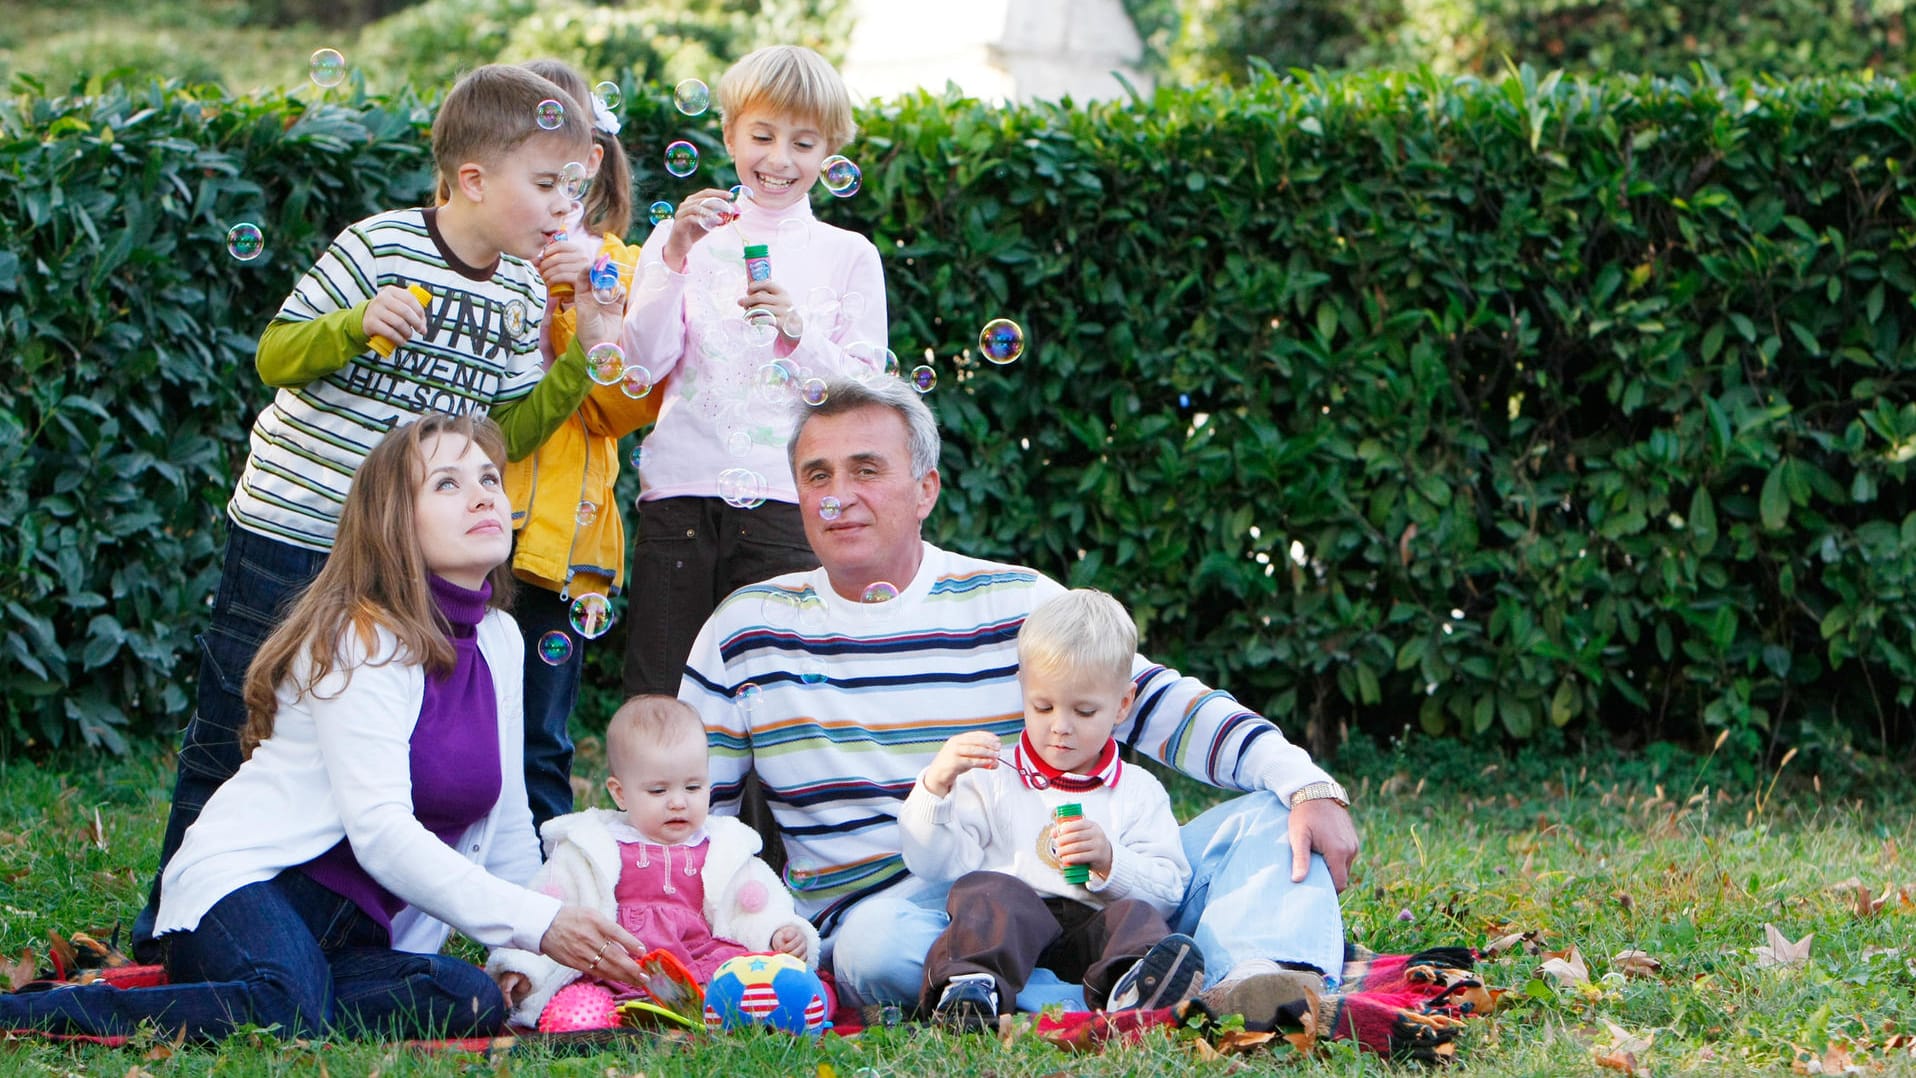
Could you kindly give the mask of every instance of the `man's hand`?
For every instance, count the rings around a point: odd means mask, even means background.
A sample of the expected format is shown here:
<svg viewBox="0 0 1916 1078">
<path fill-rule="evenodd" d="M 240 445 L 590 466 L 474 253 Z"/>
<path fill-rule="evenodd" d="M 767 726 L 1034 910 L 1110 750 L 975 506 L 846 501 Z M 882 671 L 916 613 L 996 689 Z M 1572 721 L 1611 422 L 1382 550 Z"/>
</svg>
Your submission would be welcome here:
<svg viewBox="0 0 1916 1078">
<path fill-rule="evenodd" d="M 923 782 L 929 792 L 940 798 L 948 796 L 957 777 L 964 772 L 980 767 L 996 768 L 1001 745 L 996 736 L 987 731 L 971 731 L 951 737 L 941 748 L 925 772 Z"/>
<path fill-rule="evenodd" d="M 1315 850 L 1324 857 L 1336 890 L 1342 892 L 1348 884 L 1350 867 L 1359 851 L 1359 839 L 1347 809 L 1329 797 L 1305 801 L 1291 808 L 1288 827 L 1293 856 L 1293 883 L 1302 882 L 1308 873 L 1311 853 Z"/>
</svg>

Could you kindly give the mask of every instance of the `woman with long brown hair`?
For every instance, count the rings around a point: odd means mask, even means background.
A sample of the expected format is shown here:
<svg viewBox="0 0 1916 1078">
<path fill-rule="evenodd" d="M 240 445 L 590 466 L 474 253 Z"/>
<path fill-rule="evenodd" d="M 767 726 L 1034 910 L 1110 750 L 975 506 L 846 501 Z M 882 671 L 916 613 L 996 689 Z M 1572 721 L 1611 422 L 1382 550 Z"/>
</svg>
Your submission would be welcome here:
<svg viewBox="0 0 1916 1078">
<path fill-rule="evenodd" d="M 0 1026 L 96 1034 L 130 1034 L 144 1021 L 193 1039 L 216 1039 L 243 1025 L 274 1028 L 282 1036 L 369 1033 L 403 1037 L 484 1034 L 501 1026 L 508 1003 L 482 969 L 437 953 L 452 926 L 481 944 L 533 949 L 603 977 L 635 982 L 639 941 L 604 915 L 521 887 L 540 863 L 522 779 L 521 637 L 504 609 L 510 602 L 510 508 L 502 492 L 503 439 L 489 420 L 433 414 L 390 432 L 357 470 L 340 515 L 337 541 L 324 567 L 248 668 L 245 764 L 210 799 L 165 870 L 156 936 L 168 945 L 168 986 L 138 989 L 91 985 L 0 998 Z"/>
</svg>

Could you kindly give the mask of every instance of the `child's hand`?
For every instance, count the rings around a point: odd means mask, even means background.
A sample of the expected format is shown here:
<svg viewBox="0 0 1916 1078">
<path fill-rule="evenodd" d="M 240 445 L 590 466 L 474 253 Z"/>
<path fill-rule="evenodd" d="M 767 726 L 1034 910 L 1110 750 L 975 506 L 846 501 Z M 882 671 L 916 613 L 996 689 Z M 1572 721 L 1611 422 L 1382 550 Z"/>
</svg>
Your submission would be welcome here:
<svg viewBox="0 0 1916 1078">
<path fill-rule="evenodd" d="M 941 798 L 949 795 L 952 785 L 960 774 L 976 768 L 996 768 L 1001 745 L 996 736 L 986 731 L 971 731 L 951 737 L 941 748 L 925 772 L 923 782 L 929 792 Z"/>
<path fill-rule="evenodd" d="M 741 307 L 746 309 L 763 308 L 771 311 L 782 334 L 789 339 L 795 340 L 801 335 L 802 326 L 791 294 L 774 280 L 768 279 L 749 281 L 745 294 L 738 301 Z"/>
<path fill-rule="evenodd" d="M 682 199 L 674 213 L 674 227 L 662 254 L 666 266 L 676 271 L 683 271 L 686 258 L 693 246 L 708 234 L 728 223 L 737 214 L 728 190 L 704 189 Z"/>
<path fill-rule="evenodd" d="M 388 285 L 380 289 L 367 304 L 362 321 L 362 327 L 368 338 L 384 337 L 398 345 L 427 329 L 426 309 L 404 286 Z"/>
<path fill-rule="evenodd" d="M 773 949 L 803 959 L 808 958 L 808 944 L 804 933 L 795 925 L 785 925 L 774 931 L 770 941 Z"/>
<path fill-rule="evenodd" d="M 535 261 L 535 267 L 550 289 L 556 285 L 572 285 L 576 293 L 589 289 L 589 271 L 600 245 L 599 237 L 577 239 L 554 240 L 543 248 Z M 578 286 L 583 279 L 587 283 L 583 289 Z"/>
<path fill-rule="evenodd" d="M 589 351 L 597 345 L 608 342 L 617 342 L 620 338 L 628 293 L 622 283 L 611 295 L 602 298 L 591 286 L 588 264 L 576 280 L 573 300 L 576 313 L 575 338 L 582 349 Z"/>
<path fill-rule="evenodd" d="M 1087 865 L 1094 874 L 1100 877 L 1108 877 L 1112 867 L 1113 851 L 1107 835 L 1096 821 L 1083 816 L 1059 822 L 1054 831 L 1054 847 L 1061 861 L 1067 865 L 1080 864 Z"/>
<path fill-rule="evenodd" d="M 500 971 L 494 978 L 509 1007 L 517 1007 L 527 996 L 531 990 L 530 980 L 522 973 L 514 971 Z"/>
</svg>

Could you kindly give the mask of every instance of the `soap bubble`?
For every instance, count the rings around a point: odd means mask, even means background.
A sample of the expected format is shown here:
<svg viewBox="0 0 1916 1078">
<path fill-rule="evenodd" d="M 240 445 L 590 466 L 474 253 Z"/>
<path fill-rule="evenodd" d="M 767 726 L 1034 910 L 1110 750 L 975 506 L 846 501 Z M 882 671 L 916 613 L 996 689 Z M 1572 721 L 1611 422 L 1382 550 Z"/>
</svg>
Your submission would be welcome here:
<svg viewBox="0 0 1916 1078">
<path fill-rule="evenodd" d="M 819 503 L 819 515 L 822 520 L 831 521 L 838 519 L 842 512 L 842 503 L 836 496 L 825 496 Z"/>
<path fill-rule="evenodd" d="M 919 365 L 912 370 L 910 378 L 912 387 L 921 394 L 927 393 L 935 388 L 937 381 L 936 372 L 928 365 Z"/>
<path fill-rule="evenodd" d="M 242 222 L 231 226 L 226 235 L 226 243 L 229 253 L 234 259 L 244 262 L 249 262 L 262 255 L 264 248 L 263 233 L 258 225 L 250 222 Z"/>
<path fill-rule="evenodd" d="M 625 368 L 623 349 L 616 343 L 608 341 L 595 346 L 586 353 L 587 374 L 595 384 L 608 386 L 619 384 L 624 376 Z"/>
<path fill-rule="evenodd" d="M 658 225 L 672 218 L 676 209 L 672 202 L 661 200 L 652 203 L 649 208 L 649 216 L 652 223 Z"/>
<path fill-rule="evenodd" d="M 813 407 L 817 407 L 825 403 L 828 397 L 828 390 L 827 383 L 821 378 L 813 377 L 805 380 L 800 389 L 800 398 L 806 404 Z"/>
<path fill-rule="evenodd" d="M 563 164 L 558 174 L 559 190 L 568 198 L 576 201 L 582 199 L 589 184 L 588 168 L 581 162 L 571 161 Z"/>
<path fill-rule="evenodd" d="M 718 491 L 722 500 L 735 507 L 748 509 L 760 507 L 765 502 L 767 485 L 764 476 L 757 472 L 746 468 L 729 468 L 719 474 Z"/>
<path fill-rule="evenodd" d="M 775 313 L 767 307 L 753 307 L 744 312 L 745 334 L 746 340 L 755 347 L 763 347 L 771 345 L 777 336 L 777 321 Z"/>
<path fill-rule="evenodd" d="M 666 170 L 675 177 L 684 178 L 693 174 L 698 168 L 699 155 L 696 147 L 688 141 L 680 140 L 673 142 L 666 147 L 664 154 L 664 162 Z"/>
<path fill-rule="evenodd" d="M 750 434 L 742 430 L 733 430 L 727 438 L 726 446 L 728 453 L 733 456 L 742 457 L 750 455 L 753 445 L 753 441 Z"/>
<path fill-rule="evenodd" d="M 612 620 L 610 601 L 603 593 L 587 592 L 578 596 L 573 600 L 569 613 L 569 620 L 573 630 L 586 640 L 597 639 L 609 630 Z"/>
<path fill-rule="evenodd" d="M 620 382 L 622 392 L 630 399 L 641 399 L 647 396 L 655 387 L 654 377 L 647 367 L 635 364 L 625 365 Z M 637 468 L 639 450 L 635 449 L 633 464 Z"/>
<path fill-rule="evenodd" d="M 644 449 L 642 443 L 633 446 L 629 454 L 629 463 L 632 469 L 636 470 L 641 468 L 644 457 Z M 628 368 L 628 373 L 633 370 L 639 370 L 644 368 Z"/>
<path fill-rule="evenodd" d="M 598 514 L 598 506 L 590 501 L 581 501 L 575 509 L 575 518 L 578 524 L 582 526 L 589 525 L 595 521 Z"/>
<path fill-rule="evenodd" d="M 563 104 L 555 99 L 548 98 L 539 102 L 535 110 L 535 118 L 538 126 L 546 131 L 556 130 L 563 125 L 565 112 Z"/>
<path fill-rule="evenodd" d="M 804 250 L 808 245 L 810 231 L 805 221 L 794 218 L 785 218 L 778 223 L 774 239 L 774 245 L 777 250 L 788 253 Z"/>
<path fill-rule="evenodd" d="M 755 377 L 753 387 L 756 396 L 767 403 L 778 404 L 784 402 L 791 390 L 793 379 L 792 372 L 783 361 L 761 365 Z"/>
<path fill-rule="evenodd" d="M 735 693 L 735 703 L 741 712 L 750 713 L 756 706 L 762 696 L 762 690 L 756 683 L 746 682 L 738 687 Z"/>
<path fill-rule="evenodd" d="M 821 163 L 821 179 L 828 192 L 839 198 L 849 197 L 857 193 L 862 185 L 862 172 L 857 165 L 844 156 L 833 154 Z"/>
<path fill-rule="evenodd" d="M 689 78 L 677 83 L 674 93 L 674 104 L 680 112 L 688 116 L 702 115 L 710 106 L 710 90 L 704 82 L 695 78 Z"/>
<path fill-rule="evenodd" d="M 542 635 L 537 642 L 538 655 L 547 665 L 558 666 L 565 664 L 573 655 L 573 644 L 569 635 L 559 630 L 553 630 Z"/>
<path fill-rule="evenodd" d="M 980 332 L 979 343 L 981 354 L 990 362 L 1001 365 L 1013 362 L 1021 356 L 1025 347 L 1024 331 L 1017 323 L 1009 319 L 997 318 L 987 323 Z"/>
<path fill-rule="evenodd" d="M 328 88 L 340 85 L 346 77 L 346 65 L 342 54 L 337 50 L 330 48 L 320 48 L 312 53 L 309 62 L 310 79 L 317 85 L 323 88 Z"/>
<path fill-rule="evenodd" d="M 593 93 L 608 111 L 616 111 L 622 103 L 622 92 L 620 87 L 617 83 L 610 81 L 601 81 L 594 88 Z"/>
<path fill-rule="evenodd" d="M 729 190 L 730 197 L 734 205 L 733 216 L 737 216 L 754 197 L 752 190 L 741 182 L 732 186 Z"/>
<path fill-rule="evenodd" d="M 867 586 L 862 595 L 861 601 L 868 604 L 884 603 L 896 599 L 899 594 L 899 589 L 891 583 L 883 581 L 877 581 Z"/>
</svg>

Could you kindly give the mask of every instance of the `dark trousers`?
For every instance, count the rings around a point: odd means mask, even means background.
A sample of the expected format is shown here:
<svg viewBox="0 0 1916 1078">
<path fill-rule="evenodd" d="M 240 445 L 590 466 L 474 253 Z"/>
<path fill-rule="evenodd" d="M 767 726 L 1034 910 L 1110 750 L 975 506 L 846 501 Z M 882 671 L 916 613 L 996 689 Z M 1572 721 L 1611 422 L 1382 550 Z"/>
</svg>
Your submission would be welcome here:
<svg viewBox="0 0 1916 1078">
<path fill-rule="evenodd" d="M 809 546 L 798 505 L 770 500 L 755 509 L 736 508 L 717 498 L 679 497 L 640 502 L 628 593 L 627 641 L 622 680 L 627 696 L 648 693 L 677 695 L 692 643 L 719 601 L 738 588 L 786 573 L 815 568 L 820 564 Z"/>
<path fill-rule="evenodd" d="M 525 642 L 523 695 L 524 709 L 524 767 L 526 786 L 535 829 L 542 828 L 547 820 L 573 811 L 573 791 L 569 780 L 574 746 L 569 730 L 569 721 L 579 696 L 584 650 L 596 644 L 579 637 L 570 627 L 570 601 L 562 600 L 557 592 L 521 582 L 512 611 Z M 553 631 L 564 633 L 573 645 L 564 662 L 548 664 L 539 647 L 540 638 Z"/>
<path fill-rule="evenodd" d="M 1041 965 L 1067 980 L 1082 980 L 1088 1005 L 1100 1009 L 1117 978 L 1171 931 L 1163 916 L 1145 901 L 1123 898 L 1100 909 L 1067 899 L 1041 896 L 1022 880 L 1001 872 L 972 872 L 953 883 L 946 902 L 951 924 L 937 939 L 927 957 L 919 1007 L 928 1014 L 949 981 L 959 974 L 987 973 L 995 978 L 1001 1013 L 1009 1013 L 1034 968 Z"/>
<path fill-rule="evenodd" d="M 318 1037 L 332 1033 L 405 1039 L 485 1035 L 500 1031 L 508 1014 L 501 993 L 483 969 L 456 958 L 391 950 L 387 931 L 347 900 L 290 868 L 272 879 L 239 888 L 217 902 L 193 930 L 166 936 L 170 985 L 125 990 L 102 983 L 32 993 L 0 995 L 0 1028 L 26 1028 L 99 1036 L 129 1035 L 150 1021 L 167 1037 L 179 1035 L 194 1041 L 222 1039 L 244 1025 L 271 1028 L 280 1037 Z"/>
<path fill-rule="evenodd" d="M 201 648 L 196 710 L 183 732 L 178 752 L 176 781 L 158 865 L 149 889 L 148 903 L 136 919 L 131 943 L 137 959 L 154 963 L 160 954 L 150 938 L 159 902 L 160 876 L 190 825 L 197 819 L 207 800 L 241 765 L 240 737 L 247 719 L 243 690 L 247 671 L 260 646 L 280 622 L 286 610 L 323 567 L 327 554 L 284 543 L 229 523 L 229 536 L 209 629 L 198 638 Z"/>
</svg>

